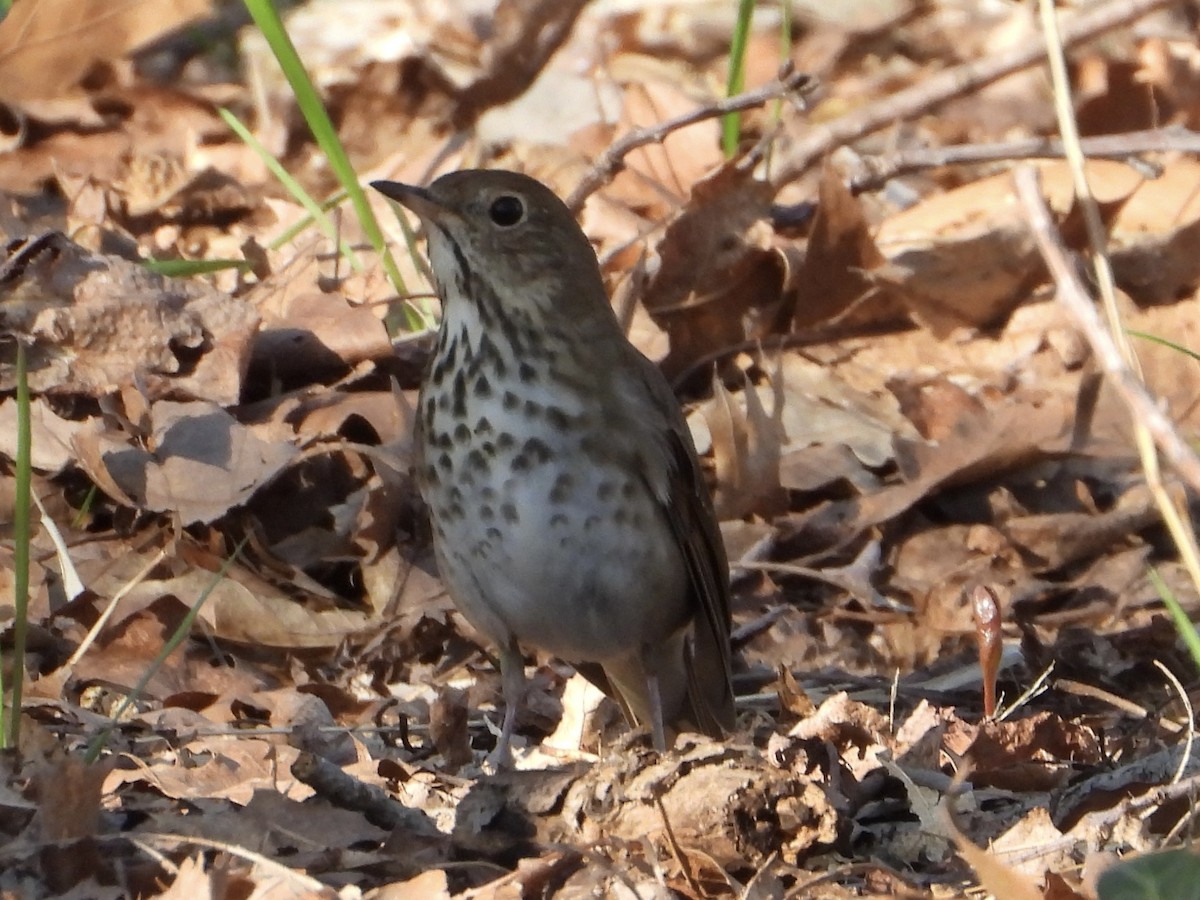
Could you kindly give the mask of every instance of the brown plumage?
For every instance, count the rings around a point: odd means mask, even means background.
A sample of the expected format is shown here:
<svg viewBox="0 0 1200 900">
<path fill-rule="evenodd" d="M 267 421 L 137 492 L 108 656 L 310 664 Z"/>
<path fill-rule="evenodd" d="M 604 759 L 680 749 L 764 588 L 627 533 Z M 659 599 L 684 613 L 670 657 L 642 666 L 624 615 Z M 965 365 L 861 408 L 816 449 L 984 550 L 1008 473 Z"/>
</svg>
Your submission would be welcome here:
<svg viewBox="0 0 1200 900">
<path fill-rule="evenodd" d="M 372 185 L 417 214 L 424 224 L 431 266 L 444 309 L 437 347 L 421 389 L 417 441 L 421 457 L 417 479 L 431 513 L 440 573 L 460 612 L 499 646 L 507 709 L 496 759 L 504 759 L 524 681 L 518 644 L 539 648 L 569 661 L 618 700 L 632 724 L 650 729 L 660 750 L 666 747 L 666 725 L 719 736 L 733 727 L 727 561 L 688 429 L 674 395 L 658 369 L 627 341 L 609 305 L 593 249 L 565 205 L 544 184 L 514 172 L 468 170 L 440 177 L 427 190 L 383 181 Z"/>
</svg>

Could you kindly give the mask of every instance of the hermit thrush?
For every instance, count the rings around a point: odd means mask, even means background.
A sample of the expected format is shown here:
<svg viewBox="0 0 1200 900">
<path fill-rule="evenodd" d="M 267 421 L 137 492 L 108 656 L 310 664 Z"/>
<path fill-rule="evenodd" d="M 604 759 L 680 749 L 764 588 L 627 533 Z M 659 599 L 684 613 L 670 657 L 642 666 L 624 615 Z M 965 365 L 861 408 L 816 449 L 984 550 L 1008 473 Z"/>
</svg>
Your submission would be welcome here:
<svg viewBox="0 0 1200 900">
<path fill-rule="evenodd" d="M 542 649 L 575 665 L 619 702 L 632 725 L 649 729 L 659 750 L 666 747 L 668 724 L 719 736 L 733 727 L 728 572 L 723 546 L 689 432 L 676 400 L 659 370 L 627 341 L 608 302 L 593 248 L 567 208 L 546 186 L 523 174 L 468 169 L 443 176 L 426 189 L 380 180 L 371 185 L 417 214 L 424 226 L 433 277 L 444 309 L 437 344 L 421 389 L 417 424 L 418 484 L 432 515 L 435 554 L 446 589 L 463 615 L 499 646 L 506 712 L 493 760 L 505 761 L 525 678 L 519 644 Z"/>
</svg>

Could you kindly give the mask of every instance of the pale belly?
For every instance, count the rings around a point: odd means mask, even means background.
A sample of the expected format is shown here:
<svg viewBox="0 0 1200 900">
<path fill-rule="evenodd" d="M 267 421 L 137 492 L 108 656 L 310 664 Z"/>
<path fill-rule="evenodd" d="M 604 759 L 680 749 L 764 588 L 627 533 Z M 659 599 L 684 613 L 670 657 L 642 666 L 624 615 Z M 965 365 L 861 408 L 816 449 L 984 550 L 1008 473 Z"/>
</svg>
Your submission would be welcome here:
<svg viewBox="0 0 1200 900">
<path fill-rule="evenodd" d="M 434 519 L 435 546 L 446 587 L 466 618 L 500 644 L 515 639 L 573 662 L 601 662 L 630 652 L 638 642 L 649 645 L 664 640 L 687 624 L 689 583 L 682 557 L 663 510 L 638 473 L 620 471 L 584 454 L 577 434 L 543 417 L 529 417 L 491 407 L 486 410 L 490 428 L 425 452 L 434 477 L 426 477 L 423 492 Z M 442 432 L 438 415 L 430 433 Z"/>
</svg>

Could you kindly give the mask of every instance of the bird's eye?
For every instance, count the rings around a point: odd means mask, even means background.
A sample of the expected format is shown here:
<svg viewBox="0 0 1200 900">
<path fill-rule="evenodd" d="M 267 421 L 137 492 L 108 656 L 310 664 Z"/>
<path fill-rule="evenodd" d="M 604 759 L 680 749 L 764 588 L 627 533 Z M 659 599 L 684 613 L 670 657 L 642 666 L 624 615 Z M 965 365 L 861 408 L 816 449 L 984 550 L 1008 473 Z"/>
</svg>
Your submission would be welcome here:
<svg viewBox="0 0 1200 900">
<path fill-rule="evenodd" d="M 511 195 L 502 195 L 494 200 L 489 209 L 489 215 L 492 221 L 497 225 L 504 228 L 512 227 L 522 221 L 525 215 L 525 208 L 523 203 L 518 197 Z"/>
</svg>

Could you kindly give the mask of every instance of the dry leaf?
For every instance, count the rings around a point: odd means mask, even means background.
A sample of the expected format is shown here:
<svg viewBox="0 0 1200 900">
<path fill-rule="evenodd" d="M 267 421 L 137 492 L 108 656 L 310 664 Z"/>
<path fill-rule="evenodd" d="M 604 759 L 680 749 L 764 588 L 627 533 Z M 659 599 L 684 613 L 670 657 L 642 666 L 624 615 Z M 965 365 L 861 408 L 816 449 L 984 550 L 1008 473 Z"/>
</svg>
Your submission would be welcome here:
<svg viewBox="0 0 1200 900">
<path fill-rule="evenodd" d="M 258 317 L 251 307 L 194 281 L 166 279 L 122 258 L 90 254 L 60 235 L 51 233 L 9 248 L 10 275 L 3 286 L 4 302 L 0 309 L 0 327 L 24 337 L 29 343 L 28 381 L 35 393 L 78 394 L 97 397 L 134 383 L 151 398 L 169 394 L 226 403 L 237 402 Z M 0 389 L 13 389 L 13 348 L 0 348 Z"/>
<path fill-rule="evenodd" d="M 210 0 L 124 0 L 115 4 L 106 0 L 18 0 L 0 23 L 0 101 L 16 105 L 24 101 L 53 98 L 78 86 L 82 77 L 97 62 L 116 59 L 174 29 L 207 14 L 211 5 Z"/>
<path fill-rule="evenodd" d="M 180 403 L 162 401 L 152 406 L 147 449 L 103 431 L 98 419 L 76 435 L 75 442 L 81 465 L 103 485 L 115 485 L 118 491 L 114 499 L 155 511 L 176 513 L 184 523 L 211 522 L 248 501 L 258 489 L 269 483 L 295 458 L 296 450 L 290 443 L 263 441 L 219 407 L 204 402 Z"/>
</svg>

